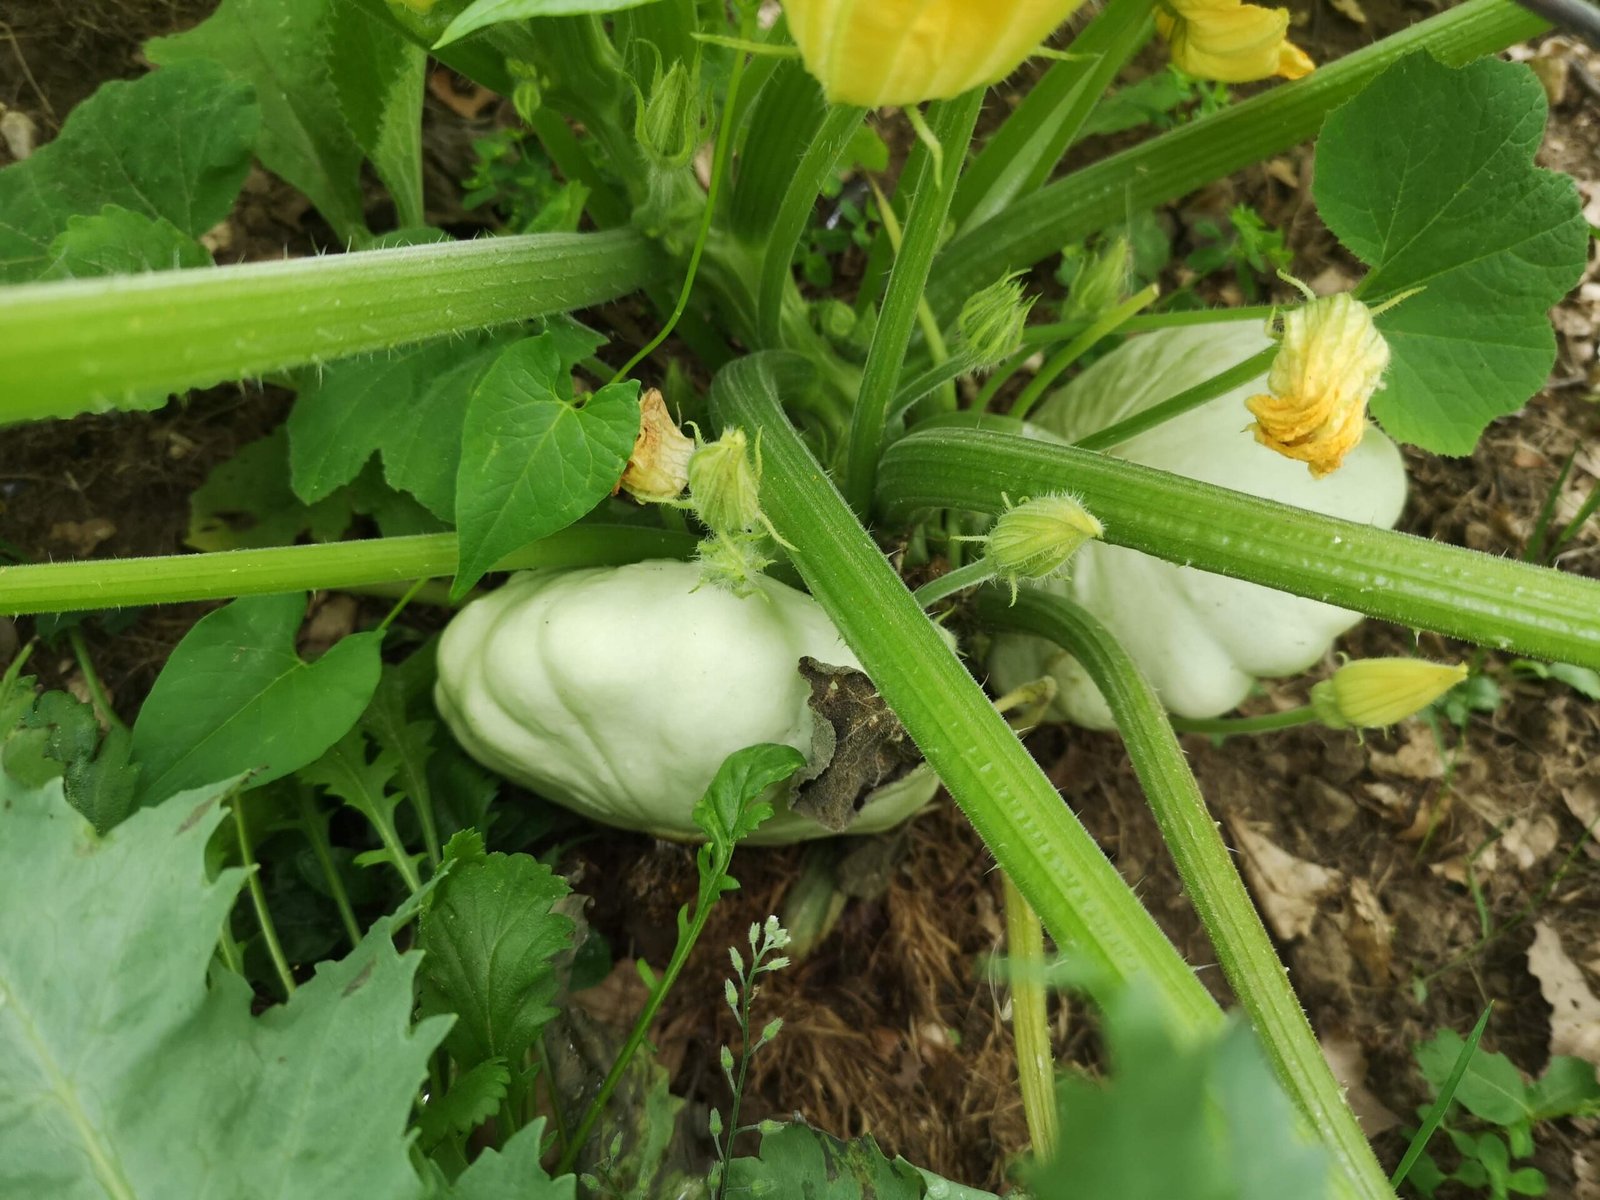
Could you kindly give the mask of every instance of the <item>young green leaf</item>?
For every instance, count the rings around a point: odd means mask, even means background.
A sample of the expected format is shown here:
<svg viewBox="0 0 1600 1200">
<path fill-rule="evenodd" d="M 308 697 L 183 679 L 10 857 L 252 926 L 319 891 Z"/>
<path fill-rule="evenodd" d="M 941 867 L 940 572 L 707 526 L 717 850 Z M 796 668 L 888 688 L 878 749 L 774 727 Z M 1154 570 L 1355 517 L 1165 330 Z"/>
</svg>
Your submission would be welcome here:
<svg viewBox="0 0 1600 1200">
<path fill-rule="evenodd" d="M 1197 1042 L 1176 1040 L 1153 990 L 1135 985 L 1098 991 L 1112 1067 L 1111 1079 L 1099 1085 L 1082 1076 L 1065 1080 L 1060 1087 L 1060 1147 L 1054 1158 L 1035 1167 L 1029 1178 L 1039 1195 L 1071 1195 L 1077 1200 L 1110 1200 L 1133 1196 L 1182 1196 L 1190 1200 L 1275 1200 L 1286 1195 L 1310 1200 L 1327 1194 L 1327 1159 L 1324 1151 L 1301 1143 L 1294 1131 L 1293 1110 L 1262 1056 L 1247 1025 L 1234 1021 L 1219 1034 Z"/>
<path fill-rule="evenodd" d="M 460 597 L 504 554 L 567 527 L 616 489 L 637 438 L 640 420 L 637 380 L 610 384 L 590 395 L 575 398 L 556 332 L 546 334 L 507 347 L 480 380 L 467 407 L 456 493 L 456 517 L 461 540 L 460 563 L 452 593 Z"/>
<path fill-rule="evenodd" d="M 569 890 L 564 880 L 527 854 L 459 855 L 447 854 L 453 866 L 421 920 L 419 945 L 426 953 L 422 982 L 422 1011 L 458 1014 L 446 1047 L 464 1069 L 496 1057 L 519 1065 L 543 1026 L 557 1011 L 550 1005 L 560 982 L 554 959 L 571 944 L 572 922 L 550 909 Z"/>
<path fill-rule="evenodd" d="M 252 771 L 251 785 L 262 784 L 312 763 L 355 724 L 373 694 L 379 679 L 381 632 L 348 635 L 313 664 L 296 654 L 295 637 L 307 608 L 304 593 L 241 598 L 201 619 L 174 650 L 145 701 L 133 729 L 132 754 L 142 769 L 137 802 L 145 805 L 176 790 Z"/>
<path fill-rule="evenodd" d="M 49 919 L 0 922 L 0 1195 L 154 1199 L 177 1196 L 418 1196 L 422 1189 L 410 1162 L 405 1126 L 427 1057 L 443 1036 L 443 1021 L 411 1028 L 412 980 L 419 956 L 396 954 L 384 920 L 345 961 L 325 965 L 285 1004 L 252 1019 L 250 991 L 232 974 L 206 986 L 218 934 L 244 877 L 233 869 L 208 882 L 204 848 L 223 815 L 220 802 L 237 780 L 178 795 L 135 814 L 102 839 L 66 806 L 58 782 L 33 792 L 0 777 L 0 911 L 46 913 Z"/>
<path fill-rule="evenodd" d="M 337 361 L 304 382 L 287 423 L 293 492 L 307 505 L 323 502 L 341 486 L 352 482 L 375 451 L 382 455 L 384 476 L 393 487 L 409 492 L 433 514 L 446 521 L 453 519 L 464 415 L 469 397 L 507 339 L 502 335 L 472 335 L 463 340 L 434 341 L 388 354 Z"/>
<path fill-rule="evenodd" d="M 151 40 L 144 48 L 149 59 L 165 67 L 198 60 L 219 63 L 235 80 L 253 86 L 261 108 L 262 126 L 256 153 L 263 165 L 300 189 L 341 236 L 352 241 L 365 234 L 359 176 L 363 153 L 341 115 L 338 92 L 328 66 L 330 0 L 224 0 L 213 14 L 198 26 L 181 34 Z"/>
<path fill-rule="evenodd" d="M 439 1200 L 575 1200 L 577 1180 L 571 1174 L 552 1181 L 540 1163 L 545 1118 L 538 1118 L 518 1131 L 506 1144 L 503 1150 L 484 1149 L 457 1179 L 440 1193 Z"/>
<path fill-rule="evenodd" d="M 882 1200 L 919 1200 L 929 1194 L 954 1197 L 956 1193 L 946 1190 L 931 1194 L 927 1178 L 903 1159 L 888 1160 L 870 1135 L 845 1142 L 797 1121 L 762 1137 L 759 1157 L 738 1158 L 729 1163 L 725 1193 L 731 1196 L 755 1195 L 800 1196 L 822 1200 L 856 1200 L 867 1195 Z M 962 1189 L 968 1197 L 980 1197 L 988 1194 Z"/>
<path fill-rule="evenodd" d="M 400 227 L 424 226 L 421 143 L 423 87 L 427 56 L 422 48 L 403 36 L 395 23 L 379 18 L 356 0 L 334 0 L 329 10 L 329 69 L 341 112 L 350 131 L 395 201 Z"/>
<path fill-rule="evenodd" d="M 15 780 L 29 787 L 41 787 L 51 779 L 61 776 L 67 800 L 103 835 L 131 812 L 139 768 L 130 764 L 130 736 L 127 728 L 117 725 L 102 735 L 92 707 L 63 692 L 46 692 L 19 717 L 17 725 L 0 728 L 0 767 Z M 32 679 L 24 677 L 25 684 L 31 689 Z"/>
<path fill-rule="evenodd" d="M 504 1060 L 490 1058 L 457 1075 L 444 1095 L 430 1098 L 421 1110 L 417 1121 L 422 1149 L 428 1151 L 446 1139 L 470 1133 L 496 1113 L 507 1095 L 510 1073 Z"/>
<path fill-rule="evenodd" d="M 1592 1116 L 1600 1114 L 1600 1085 L 1595 1064 L 1580 1058 L 1562 1055 L 1551 1058 L 1543 1075 L 1532 1084 L 1527 1094 L 1534 1121 L 1549 1120 L 1567 1116 Z"/>
<path fill-rule="evenodd" d="M 402 843 L 395 826 L 394 813 L 404 795 L 389 788 L 398 766 L 398 756 L 387 751 L 380 753 L 374 761 L 367 762 L 367 738 L 360 728 L 352 729 L 315 761 L 300 770 L 300 779 L 321 786 L 363 815 L 379 836 L 383 848 L 358 858 L 358 862 L 387 862 L 396 869 L 413 892 L 421 885 L 416 866 L 417 855 L 410 854 Z"/>
<path fill-rule="evenodd" d="M 134 274 L 150 271 L 213 266 L 210 254 L 197 241 L 163 217 L 150 217 L 117 205 L 106 205 L 99 213 L 69 217 L 65 230 L 51 242 L 48 265 L 41 273 L 40 279 L 80 278 L 116 274 Z M 166 399 L 164 390 L 158 399 Z"/>
<path fill-rule="evenodd" d="M 761 798 L 769 787 L 791 776 L 805 764 L 805 755 L 792 747 L 771 742 L 740 749 L 725 759 L 705 792 L 692 808 L 692 820 L 707 836 L 710 845 L 716 852 L 730 854 L 737 843 L 756 829 L 773 812 L 771 803 Z"/>
<path fill-rule="evenodd" d="M 234 81 L 212 63 L 193 63 L 128 82 L 110 81 L 71 113 L 59 136 L 26 159 L 0 171 L 0 281 L 19 282 L 35 278 L 53 262 L 56 238 L 66 232 L 73 216 L 93 217 L 112 204 L 155 222 L 164 221 L 186 236 L 196 237 L 225 217 L 243 183 L 261 117 L 249 87 Z"/>
<path fill-rule="evenodd" d="M 1487 1052 L 1480 1045 L 1469 1061 L 1455 1091 L 1455 1100 L 1476 1116 L 1500 1126 L 1510 1126 L 1529 1118 L 1533 1111 L 1528 1095 L 1528 1088 L 1519 1070 L 1504 1054 Z M 1465 1044 L 1460 1034 L 1446 1028 L 1415 1048 L 1415 1056 L 1424 1076 L 1435 1091 L 1442 1087 L 1450 1075 Z"/>
<path fill-rule="evenodd" d="M 1342 243 L 1372 268 L 1363 286 L 1364 299 L 1381 300 L 1417 287 L 1424 289 L 1377 318 L 1392 353 L 1386 388 L 1373 398 L 1371 410 L 1392 436 L 1439 453 L 1467 455 L 1490 420 L 1516 410 L 1541 386 L 1554 359 L 1555 341 L 1546 312 L 1580 278 L 1589 238 L 1572 178 L 1533 166 L 1548 111 L 1544 91 L 1530 69 L 1487 57 L 1453 70 L 1418 52 L 1395 63 L 1354 99 L 1328 117 L 1318 146 L 1315 198 L 1323 218 Z"/>
</svg>

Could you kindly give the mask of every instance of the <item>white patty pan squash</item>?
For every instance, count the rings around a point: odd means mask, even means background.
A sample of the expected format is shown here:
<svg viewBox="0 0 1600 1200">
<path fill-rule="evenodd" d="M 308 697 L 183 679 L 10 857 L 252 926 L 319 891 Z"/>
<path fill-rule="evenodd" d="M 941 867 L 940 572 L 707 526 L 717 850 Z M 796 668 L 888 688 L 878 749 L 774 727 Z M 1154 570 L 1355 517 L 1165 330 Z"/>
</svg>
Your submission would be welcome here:
<svg viewBox="0 0 1600 1200">
<path fill-rule="evenodd" d="M 1131 549 L 1091 541 L 1075 554 L 1067 578 L 1042 585 L 1072 598 L 1102 621 L 1133 657 L 1170 711 L 1200 719 L 1228 712 L 1247 696 L 1256 678 L 1294 674 L 1314 664 L 1359 615 L 1333 606 L 1149 557 Z M 1110 453 L 1147 466 L 1328 515 L 1387 528 L 1399 520 L 1407 484 L 1399 451 L 1384 435 L 1372 428 L 1338 471 L 1317 480 L 1302 465 L 1255 442 L 1244 400 L 1263 389 L 1264 375 L 1114 448 Z M 1098 362 L 1043 404 L 1034 415 L 1038 435 L 1075 441 L 1172 397 L 1265 349 L 1271 343 L 1255 322 L 1229 322 L 1167 329 L 1133 339 Z M 994 686 L 1003 691 L 1050 673 L 1060 685 L 1053 715 L 1093 728 L 1111 728 L 1111 716 L 1096 688 L 1076 661 L 1041 639 L 1005 634 L 996 638 L 988 661 Z"/>
<path fill-rule="evenodd" d="M 762 579 L 759 594 L 740 598 L 701 583 L 695 564 L 653 560 L 619 567 L 526 571 L 464 609 L 448 626 L 439 645 L 435 704 L 460 745 L 484 766 L 596 821 L 673 839 L 699 839 L 690 811 L 728 754 L 755 743 L 781 742 L 811 755 L 813 719 L 809 686 L 797 669 L 801 656 L 860 670 L 860 664 L 814 599 L 775 580 Z M 872 793 L 847 832 L 870 833 L 890 828 L 931 800 L 938 782 L 925 765 Z M 778 794 L 774 814 L 750 840 L 770 844 L 826 836 L 830 831 L 789 809 Z"/>
</svg>

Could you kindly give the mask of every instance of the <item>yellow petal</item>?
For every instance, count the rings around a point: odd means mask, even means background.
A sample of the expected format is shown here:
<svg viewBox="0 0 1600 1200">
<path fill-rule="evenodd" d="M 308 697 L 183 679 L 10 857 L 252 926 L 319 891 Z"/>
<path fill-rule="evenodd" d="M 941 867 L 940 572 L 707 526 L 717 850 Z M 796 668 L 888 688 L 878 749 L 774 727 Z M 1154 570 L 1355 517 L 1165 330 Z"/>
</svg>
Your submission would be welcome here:
<svg viewBox="0 0 1600 1200">
<path fill-rule="evenodd" d="M 1230 83 L 1250 82 L 1278 75 L 1293 79 L 1309 73 L 1315 66 L 1307 55 L 1286 40 L 1289 18 L 1287 9 L 1270 9 L 1234 0 L 1163 0 L 1157 15 L 1157 26 L 1169 42 L 1172 64 L 1194 76 Z"/>
<path fill-rule="evenodd" d="M 1268 376 L 1269 393 L 1250 397 L 1245 404 L 1257 421 L 1252 428 L 1257 441 L 1290 458 L 1306 462 L 1314 476 L 1321 477 L 1338 468 L 1345 457 L 1360 441 L 1366 427 L 1366 403 L 1380 386 L 1390 353 L 1366 306 L 1346 294 L 1315 299 L 1285 315 L 1283 341 Z"/>
<path fill-rule="evenodd" d="M 830 102 L 870 107 L 914 104 L 925 100 L 948 98 L 1004 78 L 1077 8 L 1082 0 L 784 0 L 789 27 L 808 71 L 820 82 Z"/>
</svg>

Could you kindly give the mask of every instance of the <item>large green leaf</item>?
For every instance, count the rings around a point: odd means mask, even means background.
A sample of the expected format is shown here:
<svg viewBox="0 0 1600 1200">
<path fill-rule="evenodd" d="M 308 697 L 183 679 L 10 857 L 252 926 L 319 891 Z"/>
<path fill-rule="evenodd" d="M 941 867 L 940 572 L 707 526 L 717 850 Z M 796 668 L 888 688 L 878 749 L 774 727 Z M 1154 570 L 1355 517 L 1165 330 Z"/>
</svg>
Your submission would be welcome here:
<svg viewBox="0 0 1600 1200">
<path fill-rule="evenodd" d="M 348 635 L 312 664 L 297 655 L 294 641 L 307 607 L 304 593 L 240 598 L 201 619 L 176 647 L 148 695 L 133 729 L 133 757 L 143 767 L 138 799 L 145 805 L 176 790 L 252 771 L 251 784 L 265 783 L 315 761 L 356 723 L 379 682 L 381 632 Z"/>
<path fill-rule="evenodd" d="M 507 347 L 480 380 L 467 407 L 456 493 L 456 516 L 462 549 L 453 592 L 463 595 L 498 559 L 529 542 L 554 534 L 588 512 L 617 487 L 640 429 L 637 381 L 612 383 L 589 395 L 575 399 L 561 347 L 566 334 L 553 331 Z"/>
<path fill-rule="evenodd" d="M 1445 67 L 1423 52 L 1401 59 L 1326 121 L 1317 152 L 1315 196 L 1322 217 L 1344 245 L 1372 267 L 1362 294 L 1373 302 L 1419 287 L 1425 290 L 1378 317 L 1392 354 L 1386 389 L 1373 398 L 1372 410 L 1391 436 L 1445 454 L 1467 455 L 1490 420 L 1518 409 L 1541 385 L 1554 359 L 1555 341 L 1545 312 L 1579 281 L 1589 241 L 1573 179 L 1533 166 L 1548 112 L 1543 89 L 1530 70 L 1495 59 L 1481 59 L 1457 70 Z"/>
<path fill-rule="evenodd" d="M 329 17 L 332 0 L 223 0 L 213 15 L 184 34 L 150 40 L 145 49 L 150 60 L 165 65 L 207 60 L 223 65 L 234 78 L 253 86 L 261 106 L 263 126 L 256 153 L 264 165 L 303 191 L 340 235 L 352 241 L 365 233 L 359 176 L 363 153 L 344 119 L 329 64 Z"/>
<path fill-rule="evenodd" d="M 329 13 L 331 75 L 345 122 L 394 199 L 400 227 L 419 227 L 425 224 L 422 190 L 421 124 L 426 52 L 402 34 L 394 22 L 381 19 L 356 0 L 335 0 Z"/>
<path fill-rule="evenodd" d="M 52 245 L 74 216 L 94 216 L 111 204 L 195 238 L 226 216 L 244 179 L 262 117 L 249 87 L 232 79 L 217 65 L 197 61 L 132 80 L 108 82 L 71 113 L 59 136 L 25 160 L 0 171 L 0 281 L 23 281 L 38 276 L 52 262 Z"/>
<path fill-rule="evenodd" d="M 560 981 L 554 959 L 570 945 L 573 926 L 569 919 L 551 911 L 551 905 L 569 892 L 565 881 L 529 854 L 485 854 L 477 834 L 461 834 L 452 840 L 447 858 L 451 865 L 421 923 L 420 944 L 426 955 L 422 994 L 424 1011 L 456 1013 L 458 1018 L 447 1044 L 457 1063 L 467 1068 L 494 1058 L 519 1064 L 542 1027 L 557 1013 L 551 1004 Z"/>
<path fill-rule="evenodd" d="M 308 505 L 321 502 L 341 486 L 354 480 L 374 451 L 382 454 L 384 477 L 394 487 L 409 492 L 434 515 L 446 521 L 453 519 L 463 428 L 468 399 L 506 341 L 506 335 L 473 335 L 464 340 L 442 340 L 380 356 L 366 356 L 334 363 L 303 384 L 287 423 L 292 484 L 295 494 Z"/>
<path fill-rule="evenodd" d="M 206 986 L 217 938 L 244 876 L 236 870 L 208 882 L 204 852 L 231 782 L 184 794 L 135 814 L 102 839 L 64 801 L 59 783 L 30 791 L 0 777 L 0 912 L 35 916 L 0 922 L 0 1195 L 58 1200 L 167 1200 L 172 1197 L 379 1196 L 405 1199 L 421 1192 L 408 1152 L 405 1124 L 429 1054 L 444 1034 L 443 1021 L 410 1028 L 416 954 L 397 956 L 383 920 L 346 960 L 325 966 L 285 1004 L 252 1019 L 250 989 L 230 973 Z"/>
<path fill-rule="evenodd" d="M 1480 1044 L 1472 1055 L 1454 1093 L 1454 1100 L 1475 1115 L 1494 1124 L 1507 1127 L 1532 1118 L 1534 1111 L 1528 1095 L 1528 1086 L 1518 1068 L 1503 1054 L 1485 1051 Z M 1449 1077 L 1458 1058 L 1465 1048 L 1465 1040 L 1456 1031 L 1445 1029 L 1416 1047 L 1415 1055 L 1422 1072 L 1436 1093 Z"/>
</svg>

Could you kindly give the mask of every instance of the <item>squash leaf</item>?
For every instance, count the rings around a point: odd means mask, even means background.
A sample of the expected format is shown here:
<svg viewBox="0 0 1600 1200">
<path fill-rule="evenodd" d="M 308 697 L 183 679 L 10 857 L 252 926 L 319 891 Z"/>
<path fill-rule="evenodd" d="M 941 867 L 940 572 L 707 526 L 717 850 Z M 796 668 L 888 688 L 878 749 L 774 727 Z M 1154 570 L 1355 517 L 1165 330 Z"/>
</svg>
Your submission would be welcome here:
<svg viewBox="0 0 1600 1200">
<path fill-rule="evenodd" d="M 144 46 L 149 59 L 164 66 L 200 61 L 218 63 L 237 81 L 253 86 L 261 107 L 262 129 L 256 152 L 263 165 L 303 191 L 338 234 L 351 242 L 365 236 L 359 173 L 364 154 L 342 116 L 338 93 L 329 64 L 329 12 L 333 0 L 224 0 L 213 14 L 198 26 L 178 35 L 153 39 Z"/>
<path fill-rule="evenodd" d="M 192 239 L 227 215 L 243 182 L 262 117 L 249 87 L 232 79 L 216 64 L 196 62 L 146 75 L 132 82 L 107 82 L 70 114 L 58 137 L 21 162 L 0 170 L 0 282 L 23 282 L 40 276 L 58 255 L 55 244 L 75 217 L 94 217 L 112 205 Z M 103 240 L 108 230 L 104 224 L 72 235 L 59 253 L 75 259 L 85 254 L 84 239 Z"/>
<path fill-rule="evenodd" d="M 566 332 L 552 331 L 505 348 L 483 376 L 468 402 L 456 488 L 456 517 L 460 535 L 460 561 L 452 593 L 458 599 L 507 553 L 563 529 L 595 507 L 618 486 L 639 431 L 638 381 L 611 383 L 586 396 L 575 397 L 562 345 L 572 339 Z"/>
<path fill-rule="evenodd" d="M 323 965 L 289 1002 L 253 1018 L 251 990 L 230 973 L 207 985 L 217 939 L 245 876 L 236 869 L 208 881 L 204 850 L 237 780 L 181 794 L 136 813 L 103 838 L 65 803 L 59 781 L 34 791 L 0 776 L 0 911 L 37 917 L 0 924 L 0 1195 L 96 1200 L 111 1194 L 133 1200 L 186 1196 L 418 1196 L 422 1188 L 409 1156 L 406 1122 L 429 1055 L 444 1035 L 442 1019 L 411 1027 L 412 981 L 419 955 L 397 955 L 384 919 L 345 960 Z"/>
<path fill-rule="evenodd" d="M 339 107 L 349 129 L 394 199 L 400 227 L 419 227 L 425 224 L 422 185 L 422 105 L 427 54 L 403 35 L 392 22 L 380 19 L 355 0 L 335 0 L 329 11 L 330 72 Z"/>
<path fill-rule="evenodd" d="M 315 663 L 306 663 L 295 651 L 295 637 L 307 608 L 305 594 L 291 594 L 240 598 L 201 619 L 173 651 L 145 701 L 133 729 L 132 755 L 142 768 L 138 801 L 145 805 L 182 787 L 196 786 L 253 770 L 252 787 L 268 782 L 315 761 L 357 722 L 379 681 L 381 632 L 345 636 Z"/>
<path fill-rule="evenodd" d="M 445 46 L 481 28 L 510 21 L 518 21 L 535 17 L 550 17 L 613 12 L 641 6 L 651 0 L 473 0 L 452 20 L 436 43 L 435 49 Z"/>
<path fill-rule="evenodd" d="M 43 279 L 77 278 L 212 266 L 212 258 L 196 240 L 163 217 L 150 217 L 116 205 L 106 205 L 99 213 L 69 217 L 65 230 L 54 239 L 49 250 L 49 264 L 39 276 Z"/>
<path fill-rule="evenodd" d="M 1326 121 L 1318 147 L 1314 196 L 1323 219 L 1344 245 L 1372 268 L 1361 290 L 1368 303 L 1424 288 L 1377 318 L 1392 353 L 1386 388 L 1373 397 L 1372 412 L 1392 436 L 1438 453 L 1468 455 L 1490 420 L 1517 410 L 1543 384 L 1556 350 L 1547 311 L 1580 279 L 1589 238 L 1573 179 L 1532 165 L 1548 115 L 1544 90 L 1528 68 L 1486 58 L 1454 70 L 1419 52 L 1397 62 Z"/>
</svg>

